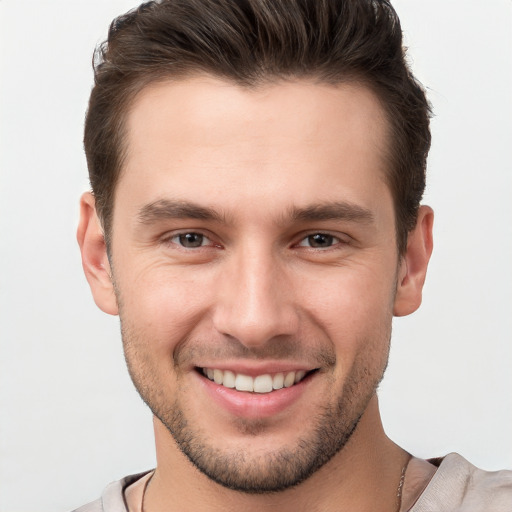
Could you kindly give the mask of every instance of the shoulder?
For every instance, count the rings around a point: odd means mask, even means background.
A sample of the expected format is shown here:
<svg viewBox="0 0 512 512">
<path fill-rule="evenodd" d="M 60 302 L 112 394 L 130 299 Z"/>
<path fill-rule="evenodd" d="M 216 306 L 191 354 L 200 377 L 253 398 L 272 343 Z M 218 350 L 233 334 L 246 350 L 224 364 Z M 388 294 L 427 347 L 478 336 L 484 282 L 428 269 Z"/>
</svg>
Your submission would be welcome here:
<svg viewBox="0 0 512 512">
<path fill-rule="evenodd" d="M 440 460 L 431 461 L 440 467 L 410 512 L 429 512 L 433 510 L 451 512 L 470 510 L 474 512 L 510 512 L 512 508 L 512 472 L 507 470 L 490 472 L 479 469 L 457 454 L 453 453 Z"/>
<path fill-rule="evenodd" d="M 72 512 L 103 512 L 102 504 L 101 502 L 101 498 L 99 498 L 99 499 L 73 510 Z"/>
<path fill-rule="evenodd" d="M 127 509 L 124 497 L 124 490 L 130 485 L 146 475 L 149 471 L 141 473 L 127 476 L 120 480 L 112 482 L 105 488 L 100 498 L 92 502 L 82 506 L 72 511 L 73 512 L 127 512 Z"/>
</svg>

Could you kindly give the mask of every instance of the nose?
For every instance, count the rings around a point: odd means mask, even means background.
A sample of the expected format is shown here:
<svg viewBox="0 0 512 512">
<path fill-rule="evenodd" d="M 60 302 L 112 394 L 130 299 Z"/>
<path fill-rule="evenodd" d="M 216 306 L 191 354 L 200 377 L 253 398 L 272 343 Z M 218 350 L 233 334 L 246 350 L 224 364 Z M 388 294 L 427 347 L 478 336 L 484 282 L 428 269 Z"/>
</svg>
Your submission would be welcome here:
<svg viewBox="0 0 512 512">
<path fill-rule="evenodd" d="M 214 327 L 222 334 L 234 338 L 248 348 L 259 348 L 279 336 L 290 336 L 296 334 L 299 322 L 298 310 L 294 302 L 294 292 L 292 283 L 282 261 L 277 257 L 273 256 L 272 251 L 257 247 L 247 247 L 231 257 L 222 272 L 217 290 L 217 301 L 213 316 Z"/>
</svg>

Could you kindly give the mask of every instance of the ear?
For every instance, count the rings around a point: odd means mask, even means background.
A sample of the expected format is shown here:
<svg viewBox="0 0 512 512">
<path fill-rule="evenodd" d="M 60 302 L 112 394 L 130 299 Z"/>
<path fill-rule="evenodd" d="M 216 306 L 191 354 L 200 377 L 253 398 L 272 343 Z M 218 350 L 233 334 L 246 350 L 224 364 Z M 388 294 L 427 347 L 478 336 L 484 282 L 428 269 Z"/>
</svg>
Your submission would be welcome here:
<svg viewBox="0 0 512 512">
<path fill-rule="evenodd" d="M 432 231 L 434 215 L 433 210 L 427 206 L 420 206 L 416 226 L 413 231 L 409 233 L 406 252 L 402 257 L 399 267 L 397 289 L 393 312 L 395 316 L 404 316 L 412 313 L 418 309 L 422 300 L 422 291 L 425 280 L 428 265 L 433 248 L 433 242 Z"/>
<path fill-rule="evenodd" d="M 113 285 L 110 266 L 108 259 L 105 240 L 103 230 L 95 208 L 95 199 L 91 192 L 87 192 L 82 195 L 80 202 L 80 219 L 77 231 L 77 238 L 80 248 L 84 272 L 91 289 L 94 300 L 97 306 L 103 311 L 114 316 L 118 314 L 118 308 Z"/>
</svg>

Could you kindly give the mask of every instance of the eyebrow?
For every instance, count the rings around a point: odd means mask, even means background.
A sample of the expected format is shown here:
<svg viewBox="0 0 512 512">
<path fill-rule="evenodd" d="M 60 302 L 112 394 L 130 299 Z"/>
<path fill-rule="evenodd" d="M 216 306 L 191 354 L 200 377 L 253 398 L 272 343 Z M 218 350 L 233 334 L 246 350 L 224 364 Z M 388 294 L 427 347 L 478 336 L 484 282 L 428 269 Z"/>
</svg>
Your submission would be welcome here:
<svg viewBox="0 0 512 512">
<path fill-rule="evenodd" d="M 192 219 L 214 221 L 225 223 L 227 218 L 216 210 L 186 201 L 179 201 L 167 199 L 161 199 L 143 206 L 138 213 L 138 219 L 143 224 L 150 224 L 161 220 L 174 219 Z M 349 202 L 341 201 L 316 204 L 300 208 L 294 207 L 290 209 L 287 217 L 295 221 L 308 222 L 331 220 L 343 220 L 371 224 L 374 220 L 374 216 L 371 210 Z"/>
<path fill-rule="evenodd" d="M 349 202 L 341 201 L 343 202 L 330 202 L 313 205 L 303 208 L 293 208 L 291 212 L 291 217 L 295 220 L 302 221 L 344 220 L 358 222 L 366 224 L 370 224 L 374 222 L 374 216 L 371 210 Z"/>
<path fill-rule="evenodd" d="M 190 202 L 182 201 L 177 201 L 166 199 L 162 199 L 148 204 L 142 207 L 138 213 L 138 218 L 141 223 L 148 224 L 162 220 L 169 219 L 186 219 L 209 220 L 220 221 L 224 222 L 224 217 L 214 210 L 210 208 L 204 207 Z"/>
</svg>

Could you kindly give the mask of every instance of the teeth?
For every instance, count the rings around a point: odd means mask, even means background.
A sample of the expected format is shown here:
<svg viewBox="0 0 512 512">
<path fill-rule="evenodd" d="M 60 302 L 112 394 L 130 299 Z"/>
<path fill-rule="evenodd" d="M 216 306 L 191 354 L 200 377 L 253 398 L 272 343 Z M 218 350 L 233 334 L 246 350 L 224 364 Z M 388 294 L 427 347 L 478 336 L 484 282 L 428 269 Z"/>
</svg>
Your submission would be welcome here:
<svg viewBox="0 0 512 512">
<path fill-rule="evenodd" d="M 254 380 L 254 392 L 261 393 L 267 393 L 273 391 L 273 380 L 271 376 L 267 374 L 257 376 Z"/>
<path fill-rule="evenodd" d="M 283 373 L 278 373 L 273 375 L 267 374 L 260 375 L 254 378 L 243 374 L 237 374 L 228 370 L 224 371 L 217 369 L 203 368 L 202 373 L 210 380 L 218 384 L 228 388 L 236 388 L 236 390 L 241 391 L 260 393 L 268 393 L 274 390 L 290 387 L 299 382 L 305 377 L 306 371 L 302 370 Z"/>
<path fill-rule="evenodd" d="M 284 375 L 283 373 L 279 373 L 275 375 L 274 374 L 273 383 L 273 389 L 279 389 L 283 388 L 284 384 Z"/>
<path fill-rule="evenodd" d="M 295 372 L 291 372 L 287 373 L 284 379 L 284 387 L 287 388 L 292 386 L 295 382 Z"/>
<path fill-rule="evenodd" d="M 239 373 L 236 377 L 235 382 L 235 388 L 239 391 L 248 391 L 252 392 L 254 389 L 254 379 L 249 376 L 244 375 Z"/>
<path fill-rule="evenodd" d="M 304 377 L 306 373 L 305 371 L 301 370 L 299 371 L 297 371 L 295 375 L 294 383 L 297 383 L 301 381 Z"/>
<path fill-rule="evenodd" d="M 218 384 L 222 384 L 223 382 L 223 373 L 221 370 L 215 369 L 214 370 L 214 374 L 213 378 L 215 383 Z"/>
<path fill-rule="evenodd" d="M 222 385 L 229 388 L 235 388 L 236 382 L 236 377 L 234 373 L 228 370 L 223 372 L 224 373 Z"/>
</svg>

